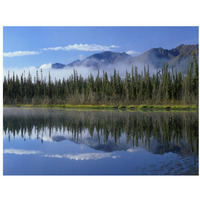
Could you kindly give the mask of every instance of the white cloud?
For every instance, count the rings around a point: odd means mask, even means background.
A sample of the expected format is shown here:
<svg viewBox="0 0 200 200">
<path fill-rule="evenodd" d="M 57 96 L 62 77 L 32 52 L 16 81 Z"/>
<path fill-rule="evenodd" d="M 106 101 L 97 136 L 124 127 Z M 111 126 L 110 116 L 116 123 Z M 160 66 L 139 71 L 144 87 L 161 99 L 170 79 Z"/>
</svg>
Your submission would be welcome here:
<svg viewBox="0 0 200 200">
<path fill-rule="evenodd" d="M 141 53 L 139 52 L 130 50 L 126 52 L 127 54 L 132 55 L 137 55 Z"/>
<path fill-rule="evenodd" d="M 45 156 L 43 157 L 54 158 L 64 158 L 64 156 L 59 154 L 46 154 L 42 156 Z"/>
<path fill-rule="evenodd" d="M 51 47 L 47 48 L 43 48 L 43 50 L 47 51 L 48 50 L 55 50 L 53 51 L 59 50 L 63 50 L 63 47 Z"/>
<path fill-rule="evenodd" d="M 24 155 L 35 154 L 40 154 L 40 152 L 38 151 L 30 150 L 16 149 L 6 149 L 5 148 L 4 153 L 9 154 L 13 154 L 22 155 L 26 154 Z"/>
<path fill-rule="evenodd" d="M 43 64 L 38 68 L 41 69 L 51 69 L 52 65 L 52 63 L 47 63 L 49 64 Z"/>
<path fill-rule="evenodd" d="M 11 52 L 3 53 L 4 58 L 5 57 L 12 57 L 21 56 L 32 55 L 36 55 L 40 53 L 37 51 L 13 51 L 15 52 Z"/>
<path fill-rule="evenodd" d="M 120 46 L 112 45 L 108 46 L 93 44 L 73 44 L 73 45 L 54 47 L 43 48 L 42 50 L 46 51 L 50 50 L 51 51 L 65 50 L 66 51 L 72 50 L 85 51 L 110 51 L 114 49 L 119 47 Z M 42 52 L 36 51 L 16 51 L 12 52 L 7 52 L 3 53 L 3 56 L 6 57 L 13 57 L 22 56 L 33 55 L 37 55 L 41 53 Z"/>
<path fill-rule="evenodd" d="M 62 47 L 55 47 L 43 48 L 43 50 L 55 50 L 53 51 L 62 50 L 67 50 L 65 51 L 71 50 L 86 51 L 109 51 L 113 49 L 117 48 L 119 47 L 115 45 L 107 46 L 100 45 L 94 44 L 73 44 L 75 45 L 70 45 Z"/>
</svg>

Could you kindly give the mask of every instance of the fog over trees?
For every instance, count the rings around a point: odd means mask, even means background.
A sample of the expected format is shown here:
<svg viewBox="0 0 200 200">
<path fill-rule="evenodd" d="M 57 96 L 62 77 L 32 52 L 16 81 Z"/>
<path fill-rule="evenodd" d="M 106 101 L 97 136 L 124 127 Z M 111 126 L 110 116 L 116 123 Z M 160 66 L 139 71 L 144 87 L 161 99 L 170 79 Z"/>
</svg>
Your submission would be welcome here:
<svg viewBox="0 0 200 200">
<path fill-rule="evenodd" d="M 43 71 L 37 71 L 34 77 L 29 73 L 27 78 L 23 73 L 19 76 L 8 72 L 8 76 L 4 76 L 3 89 L 3 103 L 8 105 L 23 104 L 74 104 L 105 104 L 109 105 L 114 104 L 118 105 L 151 104 L 155 105 L 170 104 L 198 104 L 198 64 L 194 55 L 193 61 L 188 68 L 187 73 L 183 74 L 172 68 L 174 67 L 169 67 L 167 63 L 164 63 L 162 68 L 158 69 L 157 72 L 150 75 L 149 67 L 144 67 L 143 71 L 140 74 L 137 67 L 132 67 L 132 71 L 126 71 L 126 77 L 120 77 L 119 72 L 114 69 L 113 74 L 109 76 L 105 70 L 101 76 L 99 70 L 95 78 L 92 73 L 85 79 L 74 70 L 73 74 L 69 78 L 65 78 L 57 80 L 52 80 L 50 72 L 48 78 L 43 77 Z"/>
</svg>

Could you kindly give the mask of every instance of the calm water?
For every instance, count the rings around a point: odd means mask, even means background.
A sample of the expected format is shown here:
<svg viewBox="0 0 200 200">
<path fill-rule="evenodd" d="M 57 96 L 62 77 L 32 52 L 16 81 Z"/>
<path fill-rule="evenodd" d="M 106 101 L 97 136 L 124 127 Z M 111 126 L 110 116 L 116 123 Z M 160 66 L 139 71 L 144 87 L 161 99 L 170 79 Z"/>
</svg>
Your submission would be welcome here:
<svg viewBox="0 0 200 200">
<path fill-rule="evenodd" d="M 3 138 L 4 148 L 3 167 L 4 175 L 162 175 L 183 175 L 198 174 L 198 112 L 137 112 L 115 111 L 81 111 L 50 109 L 34 109 L 12 108 L 4 108 L 3 121 Z"/>
</svg>

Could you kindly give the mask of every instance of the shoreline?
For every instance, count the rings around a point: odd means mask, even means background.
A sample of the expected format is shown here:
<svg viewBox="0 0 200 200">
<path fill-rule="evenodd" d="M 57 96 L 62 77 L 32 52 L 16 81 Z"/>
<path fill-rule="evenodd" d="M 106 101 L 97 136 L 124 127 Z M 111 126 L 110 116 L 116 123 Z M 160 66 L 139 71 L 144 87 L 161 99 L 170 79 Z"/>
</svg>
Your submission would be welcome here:
<svg viewBox="0 0 200 200">
<path fill-rule="evenodd" d="M 198 106 L 196 105 L 78 105 L 62 104 L 44 105 L 38 104 L 40 105 L 28 104 L 24 104 L 8 105 L 6 104 L 2 106 L 5 107 L 15 107 L 34 108 L 56 108 L 75 109 L 89 109 L 106 110 L 110 109 L 117 110 L 137 110 L 146 111 L 144 110 L 152 111 L 156 110 L 167 111 L 191 111 L 198 111 Z"/>
</svg>

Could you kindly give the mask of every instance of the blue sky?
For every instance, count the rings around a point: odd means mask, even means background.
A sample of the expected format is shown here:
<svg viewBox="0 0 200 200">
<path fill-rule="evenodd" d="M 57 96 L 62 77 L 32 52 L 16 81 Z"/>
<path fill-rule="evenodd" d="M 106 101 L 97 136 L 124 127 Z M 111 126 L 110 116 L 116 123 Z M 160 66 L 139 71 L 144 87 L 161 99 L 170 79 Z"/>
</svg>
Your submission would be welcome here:
<svg viewBox="0 0 200 200">
<path fill-rule="evenodd" d="M 43 64 L 60 62 L 59 63 L 67 64 L 78 59 L 83 59 L 90 55 L 107 50 L 118 52 L 127 52 L 135 56 L 152 48 L 161 47 L 168 49 L 174 48 L 181 44 L 198 44 L 198 27 L 4 27 L 3 32 L 3 46 L 4 58 L 3 60 L 4 68 L 8 69 L 33 66 L 38 67 Z"/>
</svg>

